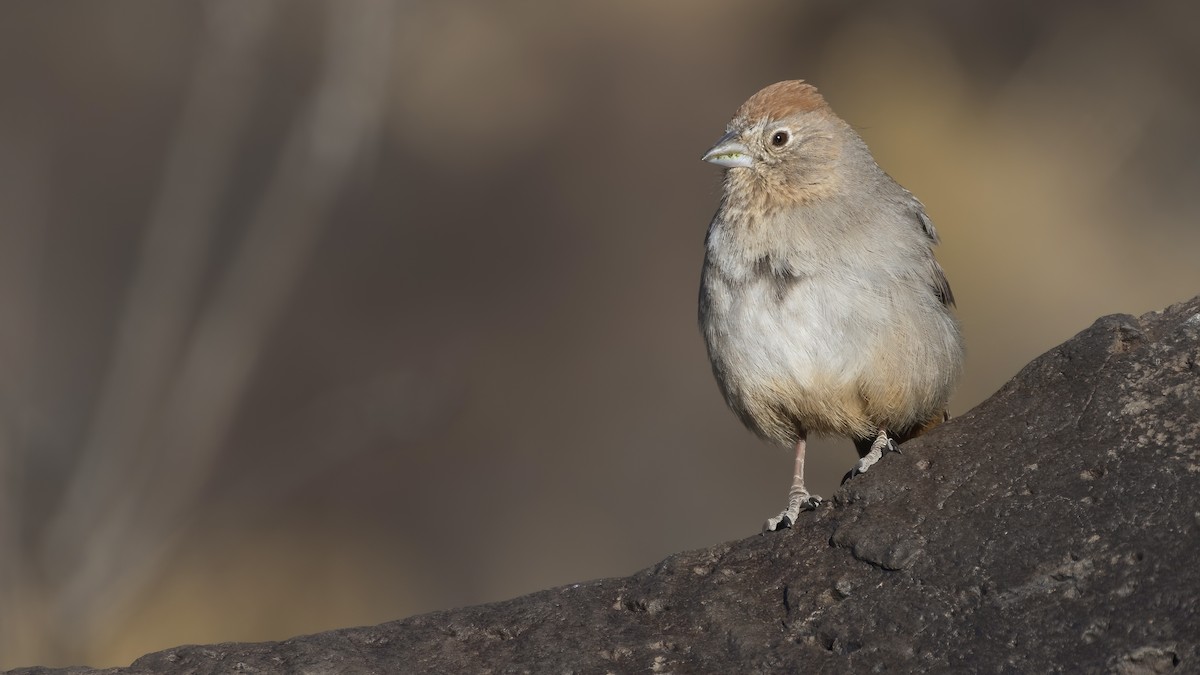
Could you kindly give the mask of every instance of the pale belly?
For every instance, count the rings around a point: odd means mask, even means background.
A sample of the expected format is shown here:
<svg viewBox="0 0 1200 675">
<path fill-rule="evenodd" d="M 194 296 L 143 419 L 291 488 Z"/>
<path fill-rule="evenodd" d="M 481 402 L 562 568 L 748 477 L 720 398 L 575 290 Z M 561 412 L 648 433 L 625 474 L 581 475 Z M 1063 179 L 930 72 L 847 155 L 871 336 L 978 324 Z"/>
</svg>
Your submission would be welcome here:
<svg viewBox="0 0 1200 675">
<path fill-rule="evenodd" d="M 868 288 L 830 280 L 803 280 L 784 285 L 767 279 L 735 286 L 710 278 L 702 326 L 714 368 L 729 406 L 758 434 L 782 444 L 794 443 L 800 429 L 813 433 L 868 437 L 881 427 L 890 428 L 916 424 L 936 414 L 947 398 L 960 356 L 954 319 L 936 309 L 880 295 Z M 933 340 L 917 339 L 932 334 Z"/>
<path fill-rule="evenodd" d="M 731 297 L 713 312 L 714 327 L 726 337 L 725 357 L 738 371 L 742 378 L 765 381 L 783 379 L 792 385 L 803 388 L 829 382 L 852 382 L 861 366 L 861 359 L 855 359 L 855 351 L 849 343 L 856 340 L 855 321 L 846 303 L 839 300 L 837 289 L 802 283 L 779 298 L 780 293 L 768 283 L 758 283 Z"/>
</svg>

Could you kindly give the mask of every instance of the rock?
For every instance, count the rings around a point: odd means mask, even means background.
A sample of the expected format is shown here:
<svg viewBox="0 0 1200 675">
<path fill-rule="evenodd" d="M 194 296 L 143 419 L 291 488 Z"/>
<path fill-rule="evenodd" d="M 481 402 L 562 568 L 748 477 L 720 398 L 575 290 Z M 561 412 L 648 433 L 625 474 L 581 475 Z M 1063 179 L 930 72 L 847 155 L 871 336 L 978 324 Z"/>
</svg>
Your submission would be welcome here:
<svg viewBox="0 0 1200 675">
<path fill-rule="evenodd" d="M 133 673 L 562 672 L 776 672 L 963 671 L 1164 673 L 1200 670 L 1200 342 L 1200 297 L 1142 317 L 1110 316 L 1032 362 L 987 402 L 883 459 L 873 470 L 847 483 L 829 504 L 803 516 L 793 529 L 679 554 L 628 578 L 599 580 L 552 589 L 499 603 L 428 614 L 372 627 L 344 629 L 272 643 L 187 646 L 147 655 L 124 669 L 19 669 L 11 673 L 74 672 Z"/>
</svg>

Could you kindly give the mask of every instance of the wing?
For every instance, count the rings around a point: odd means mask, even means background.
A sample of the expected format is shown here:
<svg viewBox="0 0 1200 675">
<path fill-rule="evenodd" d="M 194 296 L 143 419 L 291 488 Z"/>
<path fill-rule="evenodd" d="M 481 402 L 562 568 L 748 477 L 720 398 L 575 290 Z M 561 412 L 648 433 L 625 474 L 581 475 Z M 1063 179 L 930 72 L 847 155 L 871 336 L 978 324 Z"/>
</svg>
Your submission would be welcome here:
<svg viewBox="0 0 1200 675">
<path fill-rule="evenodd" d="M 914 216 L 922 230 L 930 242 L 930 247 L 927 272 L 930 285 L 937 298 L 947 307 L 955 306 L 955 300 L 948 281 L 942 268 L 933 255 L 932 247 L 939 243 L 939 238 L 932 222 L 926 213 L 922 203 L 909 193 L 910 203 Z"/>
<path fill-rule="evenodd" d="M 932 246 L 940 243 L 936 230 L 931 220 L 927 215 L 923 204 L 917 199 L 909 193 L 911 201 L 911 207 L 924 233 L 930 239 Z"/>
<path fill-rule="evenodd" d="M 933 256 L 931 251 L 929 258 L 930 283 L 933 291 L 937 298 L 947 307 L 953 307 L 955 304 L 955 300 L 949 284 L 943 270 L 940 265 Z"/>
</svg>

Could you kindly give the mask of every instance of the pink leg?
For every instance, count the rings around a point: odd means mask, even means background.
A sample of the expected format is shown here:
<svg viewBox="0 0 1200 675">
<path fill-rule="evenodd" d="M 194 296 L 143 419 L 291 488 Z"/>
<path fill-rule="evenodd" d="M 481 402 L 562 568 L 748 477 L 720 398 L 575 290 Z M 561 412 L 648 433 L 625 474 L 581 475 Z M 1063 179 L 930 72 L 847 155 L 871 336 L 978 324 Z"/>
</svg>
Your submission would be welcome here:
<svg viewBox="0 0 1200 675">
<path fill-rule="evenodd" d="M 806 447 L 806 433 L 801 433 L 796 445 L 795 467 L 792 485 L 789 494 L 789 499 L 787 508 L 777 516 L 769 519 L 764 526 L 764 531 L 774 531 L 789 527 L 795 522 L 801 510 L 813 510 L 821 503 L 822 497 L 811 495 L 805 486 L 804 479 L 804 463 Z"/>
</svg>

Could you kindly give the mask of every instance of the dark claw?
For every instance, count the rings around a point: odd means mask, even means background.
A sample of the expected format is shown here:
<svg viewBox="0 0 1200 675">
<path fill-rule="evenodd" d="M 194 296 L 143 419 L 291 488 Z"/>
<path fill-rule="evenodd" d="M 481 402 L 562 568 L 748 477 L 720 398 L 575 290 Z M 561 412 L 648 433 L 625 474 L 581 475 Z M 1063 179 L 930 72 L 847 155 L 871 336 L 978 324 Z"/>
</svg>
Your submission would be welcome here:
<svg viewBox="0 0 1200 675">
<path fill-rule="evenodd" d="M 776 528 L 776 531 L 791 527 L 793 523 L 792 519 L 788 516 L 784 516 Z"/>
</svg>

